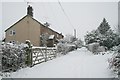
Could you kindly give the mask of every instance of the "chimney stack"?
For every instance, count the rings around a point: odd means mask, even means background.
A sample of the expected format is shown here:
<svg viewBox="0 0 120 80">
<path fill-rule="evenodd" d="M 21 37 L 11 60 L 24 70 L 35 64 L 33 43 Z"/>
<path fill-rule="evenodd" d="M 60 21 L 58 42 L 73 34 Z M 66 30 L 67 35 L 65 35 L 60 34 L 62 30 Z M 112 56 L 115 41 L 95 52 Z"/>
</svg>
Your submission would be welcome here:
<svg viewBox="0 0 120 80">
<path fill-rule="evenodd" d="M 27 8 L 27 15 L 29 15 L 33 17 L 33 8 L 29 5 Z"/>
<path fill-rule="evenodd" d="M 76 39 L 76 29 L 74 29 L 74 36 Z"/>
</svg>

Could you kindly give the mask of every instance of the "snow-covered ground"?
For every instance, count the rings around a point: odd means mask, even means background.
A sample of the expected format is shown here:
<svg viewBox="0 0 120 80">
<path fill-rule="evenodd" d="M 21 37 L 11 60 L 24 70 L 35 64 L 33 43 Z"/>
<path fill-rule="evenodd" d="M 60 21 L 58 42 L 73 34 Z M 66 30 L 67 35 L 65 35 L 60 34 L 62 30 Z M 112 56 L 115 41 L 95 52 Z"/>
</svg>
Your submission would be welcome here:
<svg viewBox="0 0 120 80">
<path fill-rule="evenodd" d="M 73 51 L 64 56 L 58 57 L 57 58 L 47 62 L 40 64 L 37 65 L 31 68 L 28 68 L 22 69 L 16 72 L 12 73 L 11 72 L 11 77 L 14 78 L 113 78 L 114 76 L 111 71 L 108 67 L 108 65 L 109 65 L 107 61 L 110 56 L 111 58 L 111 54 L 99 55 L 94 55 L 85 48 L 80 48 L 82 49 L 79 49 L 75 51 Z"/>
</svg>

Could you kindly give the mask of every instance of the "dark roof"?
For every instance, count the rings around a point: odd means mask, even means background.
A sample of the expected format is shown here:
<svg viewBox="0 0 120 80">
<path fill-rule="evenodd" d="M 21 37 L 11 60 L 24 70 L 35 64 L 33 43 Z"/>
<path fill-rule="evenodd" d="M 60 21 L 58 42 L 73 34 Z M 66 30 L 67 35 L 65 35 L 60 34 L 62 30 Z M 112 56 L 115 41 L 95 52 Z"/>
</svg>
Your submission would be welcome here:
<svg viewBox="0 0 120 80">
<path fill-rule="evenodd" d="M 45 27 L 47 27 L 41 23 L 40 22 L 29 15 L 27 15 L 25 16 L 15 23 L 11 26 L 5 30 L 5 32 L 11 28 L 22 20 L 26 17 L 29 16 L 30 17 L 35 21 L 41 25 Z M 63 35 L 55 31 L 48 27 L 47 28 L 56 33 L 63 36 Z"/>
</svg>

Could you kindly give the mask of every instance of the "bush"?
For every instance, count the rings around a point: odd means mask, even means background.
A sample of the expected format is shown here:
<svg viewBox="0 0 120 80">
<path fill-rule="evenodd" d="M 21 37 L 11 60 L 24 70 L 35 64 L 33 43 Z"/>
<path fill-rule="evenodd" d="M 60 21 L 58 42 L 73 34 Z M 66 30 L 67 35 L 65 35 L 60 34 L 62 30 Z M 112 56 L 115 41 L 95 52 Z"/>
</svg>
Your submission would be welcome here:
<svg viewBox="0 0 120 80">
<path fill-rule="evenodd" d="M 99 38 L 99 36 L 97 39 L 98 33 L 96 30 L 92 30 L 94 31 L 88 32 L 85 36 L 85 43 L 88 44 L 96 42 L 98 42 Z"/>
<path fill-rule="evenodd" d="M 22 66 L 23 68 L 26 64 L 25 65 L 26 57 L 26 50 L 25 50 L 28 46 L 25 44 L 18 44 L 20 45 L 16 44 L 8 43 L 3 43 L 5 44 L 1 44 L 0 47 L 0 54 L 2 54 L 2 71 L 4 72 L 8 72 L 15 71 L 21 68 Z"/>
<path fill-rule="evenodd" d="M 117 51 L 114 51 L 114 53 L 112 57 L 112 58 L 109 59 L 109 61 L 110 69 L 111 69 L 116 73 L 118 74 L 116 75 L 120 75 L 120 46 L 119 44 Z"/>
<path fill-rule="evenodd" d="M 76 49 L 76 45 L 75 44 L 65 43 L 61 43 L 61 42 L 57 44 L 57 52 L 65 55 L 66 54 L 68 53 L 66 52 L 74 51 L 72 50 Z"/>
<path fill-rule="evenodd" d="M 66 53 L 74 50 L 78 48 L 81 48 L 83 45 L 83 43 L 81 39 L 77 39 L 75 36 L 69 35 L 65 35 L 67 36 L 63 39 L 61 39 L 57 45 L 57 52 L 64 54 L 66 54 Z"/>
</svg>

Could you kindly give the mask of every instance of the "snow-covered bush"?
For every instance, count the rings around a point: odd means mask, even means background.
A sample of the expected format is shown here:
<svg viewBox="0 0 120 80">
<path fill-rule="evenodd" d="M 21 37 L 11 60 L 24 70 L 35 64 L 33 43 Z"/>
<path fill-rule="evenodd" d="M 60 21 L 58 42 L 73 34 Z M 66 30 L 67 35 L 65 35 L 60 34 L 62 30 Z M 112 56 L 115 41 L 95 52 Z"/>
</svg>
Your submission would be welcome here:
<svg viewBox="0 0 120 80">
<path fill-rule="evenodd" d="M 94 30 L 90 32 L 87 32 L 86 36 L 85 34 L 85 43 L 88 44 L 95 43 L 93 42 L 98 42 L 99 41 L 99 37 L 97 37 L 99 33 L 95 30 Z"/>
<path fill-rule="evenodd" d="M 26 44 L 16 44 L 8 43 L 4 43 L 0 45 L 0 53 L 2 56 L 2 71 L 4 72 L 8 72 L 15 71 L 22 67 L 25 67 L 26 63 L 25 65 L 26 57 L 26 48 L 28 48 L 28 45 Z"/>
<path fill-rule="evenodd" d="M 101 52 L 105 52 L 106 50 L 107 49 L 103 46 L 99 46 L 101 45 L 98 43 L 92 43 L 90 44 L 89 44 L 86 46 L 88 50 L 94 53 L 95 54 L 100 54 Z"/>
<path fill-rule="evenodd" d="M 87 48 L 89 48 L 87 49 L 95 54 L 98 52 L 97 50 L 100 45 L 98 44 L 100 43 L 90 43 L 92 44 L 88 44 Z"/>
<path fill-rule="evenodd" d="M 59 40 L 59 43 L 57 45 L 57 52 L 59 53 L 66 54 L 66 53 L 74 50 L 78 48 L 81 48 L 83 45 L 83 43 L 81 39 L 74 38 L 76 37 L 71 35 L 65 35 L 67 36 L 63 39 Z"/>
<path fill-rule="evenodd" d="M 68 43 L 64 43 L 60 42 L 57 44 L 57 52 L 65 55 L 66 54 L 68 53 L 66 52 L 74 51 L 72 50 L 76 49 L 76 45 Z"/>
<path fill-rule="evenodd" d="M 106 51 L 106 47 L 102 46 L 99 46 L 97 50 L 99 51 L 97 52 L 105 52 Z"/>
<path fill-rule="evenodd" d="M 112 59 L 111 57 L 108 61 L 110 66 L 109 65 L 110 69 L 111 69 L 118 75 L 120 75 L 120 46 L 119 44 L 117 51 L 114 51 L 114 53 L 112 57 Z"/>
<path fill-rule="evenodd" d="M 110 51 L 118 51 L 118 46 L 115 46 L 111 48 Z"/>
<path fill-rule="evenodd" d="M 81 39 L 78 39 L 72 43 L 75 44 L 77 48 L 79 48 L 83 47 L 83 41 Z"/>
</svg>

